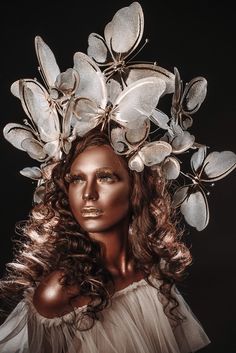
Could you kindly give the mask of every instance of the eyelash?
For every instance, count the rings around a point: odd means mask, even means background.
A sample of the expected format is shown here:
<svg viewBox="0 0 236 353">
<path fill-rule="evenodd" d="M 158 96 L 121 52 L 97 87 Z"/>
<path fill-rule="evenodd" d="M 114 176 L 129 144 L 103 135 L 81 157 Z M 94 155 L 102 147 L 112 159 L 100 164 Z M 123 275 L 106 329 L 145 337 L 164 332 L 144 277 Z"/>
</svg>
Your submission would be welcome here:
<svg viewBox="0 0 236 353">
<path fill-rule="evenodd" d="M 98 173 L 97 175 L 97 179 L 100 180 L 110 183 L 115 181 L 118 180 L 117 176 L 109 173 Z M 67 174 L 66 177 L 66 182 L 71 183 L 75 183 L 73 184 L 79 183 L 84 181 L 83 177 L 79 175 L 73 175 Z"/>
<path fill-rule="evenodd" d="M 108 181 L 109 178 L 111 182 L 112 181 L 113 181 L 117 179 L 115 176 L 107 173 L 101 173 L 97 175 L 97 179 L 102 179 Z"/>
</svg>

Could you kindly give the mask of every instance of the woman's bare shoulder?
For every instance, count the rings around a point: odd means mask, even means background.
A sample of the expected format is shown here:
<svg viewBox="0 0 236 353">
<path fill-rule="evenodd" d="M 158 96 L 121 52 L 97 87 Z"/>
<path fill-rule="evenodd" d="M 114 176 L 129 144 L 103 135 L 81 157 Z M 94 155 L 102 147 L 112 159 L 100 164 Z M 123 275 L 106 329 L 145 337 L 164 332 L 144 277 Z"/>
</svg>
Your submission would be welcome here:
<svg viewBox="0 0 236 353">
<path fill-rule="evenodd" d="M 79 286 L 67 286 L 63 285 L 61 281 L 63 276 L 63 271 L 53 271 L 42 280 L 36 289 L 33 296 L 33 303 L 35 308 L 39 314 L 47 318 L 53 318 L 62 316 L 69 312 L 73 310 L 71 300 L 79 294 Z"/>
</svg>

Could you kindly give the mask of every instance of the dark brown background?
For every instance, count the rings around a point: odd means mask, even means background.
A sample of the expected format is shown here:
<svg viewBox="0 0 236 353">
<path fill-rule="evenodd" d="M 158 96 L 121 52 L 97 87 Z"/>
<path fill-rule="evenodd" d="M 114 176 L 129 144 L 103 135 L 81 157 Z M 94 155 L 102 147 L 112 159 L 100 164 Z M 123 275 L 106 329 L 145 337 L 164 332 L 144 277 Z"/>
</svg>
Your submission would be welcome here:
<svg viewBox="0 0 236 353">
<path fill-rule="evenodd" d="M 205 143 L 214 150 L 236 150 L 235 130 L 236 126 L 235 66 L 236 60 L 235 46 L 236 38 L 235 13 L 228 1 L 217 3 L 208 1 L 142 1 L 141 2 L 144 12 L 145 20 L 145 37 L 149 38 L 150 42 L 139 55 L 137 59 L 155 61 L 172 71 L 175 65 L 179 70 L 184 81 L 188 81 L 201 74 L 208 80 L 208 93 L 206 101 L 194 117 L 194 131 L 199 142 Z M 19 78 L 40 78 L 37 69 L 37 62 L 33 43 L 35 35 L 41 35 L 54 52 L 62 71 L 73 65 L 72 57 L 75 51 L 87 51 L 87 36 L 92 32 L 103 34 L 103 28 L 118 9 L 131 3 L 127 1 L 83 1 L 76 1 L 51 1 L 47 4 L 43 2 L 16 2 L 2 2 L 0 6 L 0 43 L 1 47 L 0 86 L 0 118 L 1 130 L 7 122 L 22 122 L 24 113 L 18 100 L 12 96 L 9 89 L 12 82 Z M 212 341 L 211 345 L 202 351 L 208 353 L 236 353 L 236 295 L 235 291 L 236 269 L 235 261 L 236 257 L 236 209 L 235 205 L 236 187 L 236 172 L 216 183 L 209 198 L 210 212 L 210 225 L 202 232 L 191 230 L 189 238 L 194 258 L 193 265 L 189 271 L 190 275 L 183 285 L 182 290 L 186 299 L 204 327 Z M 25 153 L 17 150 L 4 140 L 1 132 L 0 144 L 1 182 L 1 235 L 0 240 L 1 268 L 3 274 L 5 262 L 10 261 L 12 251 L 11 238 L 14 234 L 14 226 L 15 222 L 26 218 L 31 205 L 33 185 L 30 180 L 19 175 L 18 171 L 24 167 L 36 165 Z"/>
</svg>

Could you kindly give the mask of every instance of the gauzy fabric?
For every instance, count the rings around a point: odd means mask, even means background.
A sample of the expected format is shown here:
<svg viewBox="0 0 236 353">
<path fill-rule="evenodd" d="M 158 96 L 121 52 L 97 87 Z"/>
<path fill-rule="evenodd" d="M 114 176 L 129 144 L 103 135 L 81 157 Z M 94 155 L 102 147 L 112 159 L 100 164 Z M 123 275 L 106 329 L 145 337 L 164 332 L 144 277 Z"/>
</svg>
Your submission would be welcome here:
<svg viewBox="0 0 236 353">
<path fill-rule="evenodd" d="M 202 348 L 210 342 L 202 327 L 175 286 L 173 292 L 179 303 L 179 311 L 185 318 L 181 324 L 176 327 L 166 315 L 156 289 L 149 285 L 146 280 L 142 279 L 117 292 L 113 295 L 111 305 L 98 314 L 99 318 L 91 329 L 84 331 L 77 329 L 81 327 L 85 328 L 91 319 L 86 316 L 81 320 L 81 313 L 86 310 L 86 304 L 63 316 L 51 319 L 41 316 L 36 310 L 32 302 L 34 289 L 32 288 L 26 291 L 24 298 L 15 308 L 0 328 L 0 353 L 7 353 L 183 353 L 194 352 Z"/>
</svg>

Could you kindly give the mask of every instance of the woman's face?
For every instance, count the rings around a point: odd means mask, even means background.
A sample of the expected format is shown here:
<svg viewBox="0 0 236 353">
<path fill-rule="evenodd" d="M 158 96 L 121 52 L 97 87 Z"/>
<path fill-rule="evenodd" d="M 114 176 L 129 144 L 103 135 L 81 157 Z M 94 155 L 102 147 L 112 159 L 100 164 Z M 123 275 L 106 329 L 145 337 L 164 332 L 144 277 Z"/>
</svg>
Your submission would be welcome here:
<svg viewBox="0 0 236 353">
<path fill-rule="evenodd" d="M 126 222 L 128 222 L 130 205 L 129 199 L 130 191 L 130 178 L 127 170 L 120 158 L 113 150 L 110 146 L 106 145 L 100 146 L 90 146 L 77 156 L 72 165 L 70 171 L 69 198 L 69 203 L 74 216 L 82 228 L 89 233 L 94 233 L 110 231 L 115 228 L 120 227 Z"/>
</svg>

